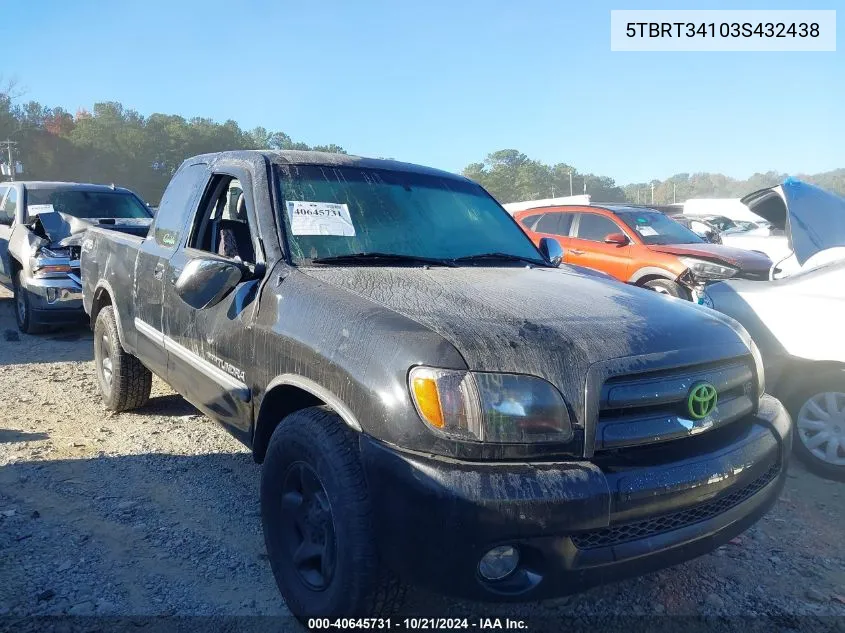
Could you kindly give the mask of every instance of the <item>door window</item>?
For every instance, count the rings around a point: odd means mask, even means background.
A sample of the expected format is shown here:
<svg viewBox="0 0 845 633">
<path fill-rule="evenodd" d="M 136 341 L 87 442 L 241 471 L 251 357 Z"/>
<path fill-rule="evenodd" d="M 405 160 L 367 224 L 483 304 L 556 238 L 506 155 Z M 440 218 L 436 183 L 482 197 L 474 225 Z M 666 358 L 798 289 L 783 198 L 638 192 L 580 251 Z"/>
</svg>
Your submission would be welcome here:
<svg viewBox="0 0 845 633">
<path fill-rule="evenodd" d="M 11 224 L 11 219 L 6 214 L 4 208 L 4 197 L 7 192 L 9 188 L 7 187 L 0 187 L 0 225 L 6 225 Z"/>
<path fill-rule="evenodd" d="M 606 217 L 592 213 L 581 213 L 577 231 L 577 237 L 581 239 L 600 242 L 603 242 L 606 236 L 613 233 L 620 233 L 621 231 L 613 221 Z"/>
<path fill-rule="evenodd" d="M 14 220 L 17 206 L 17 191 L 14 187 L 10 187 L 0 210 L 0 224 L 11 225 Z"/>
<path fill-rule="evenodd" d="M 188 243 L 189 247 L 246 263 L 255 263 L 255 252 L 248 218 L 246 196 L 241 184 L 237 178 L 225 175 L 215 175 L 197 214 L 191 236 Z"/>
<path fill-rule="evenodd" d="M 195 164 L 181 167 L 176 173 L 164 193 L 156 215 L 154 237 L 157 244 L 171 250 L 175 249 L 180 240 L 180 236 L 187 220 L 187 216 L 193 209 L 193 202 L 198 190 L 201 190 L 207 175 L 205 164 Z"/>
<path fill-rule="evenodd" d="M 568 213 L 548 213 L 542 217 L 535 227 L 534 231 L 538 232 L 556 235 L 566 237 L 568 236 L 572 220 L 572 214 Z"/>
</svg>

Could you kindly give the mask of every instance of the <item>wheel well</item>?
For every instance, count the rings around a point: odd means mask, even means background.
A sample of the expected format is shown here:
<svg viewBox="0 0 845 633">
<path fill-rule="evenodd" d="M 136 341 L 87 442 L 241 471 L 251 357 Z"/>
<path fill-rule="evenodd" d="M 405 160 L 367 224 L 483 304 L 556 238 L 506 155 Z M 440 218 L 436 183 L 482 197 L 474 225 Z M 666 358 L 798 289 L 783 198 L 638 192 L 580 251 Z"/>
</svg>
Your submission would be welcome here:
<svg viewBox="0 0 845 633">
<path fill-rule="evenodd" d="M 326 405 L 321 399 L 309 392 L 299 387 L 291 385 L 280 385 L 273 388 L 264 395 L 256 421 L 252 444 L 253 456 L 257 463 L 261 463 L 264 458 L 270 439 L 276 427 L 286 416 L 296 411 L 310 407 Z"/>
<path fill-rule="evenodd" d="M 95 293 L 91 309 L 90 322 L 92 329 L 94 326 L 99 312 L 105 307 L 112 304 L 112 300 L 109 293 L 105 288 L 101 287 Z"/>
<path fill-rule="evenodd" d="M 675 281 L 671 278 L 663 275 L 655 274 L 647 274 L 642 277 L 635 282 L 635 285 L 642 286 L 646 283 L 650 281 L 658 280 Z"/>
</svg>

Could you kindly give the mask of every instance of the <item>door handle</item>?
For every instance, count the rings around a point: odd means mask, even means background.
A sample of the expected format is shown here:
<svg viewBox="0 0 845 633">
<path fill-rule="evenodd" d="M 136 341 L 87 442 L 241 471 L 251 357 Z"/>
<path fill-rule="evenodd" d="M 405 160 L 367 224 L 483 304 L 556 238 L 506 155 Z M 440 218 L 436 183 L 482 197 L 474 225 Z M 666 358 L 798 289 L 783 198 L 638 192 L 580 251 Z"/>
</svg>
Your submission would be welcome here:
<svg viewBox="0 0 845 633">
<path fill-rule="evenodd" d="M 584 250 L 570 249 L 571 254 L 580 255 L 584 254 Z"/>
<path fill-rule="evenodd" d="M 156 280 L 162 280 L 164 269 L 165 267 L 163 263 L 158 263 L 155 268 L 153 275 Z"/>
</svg>

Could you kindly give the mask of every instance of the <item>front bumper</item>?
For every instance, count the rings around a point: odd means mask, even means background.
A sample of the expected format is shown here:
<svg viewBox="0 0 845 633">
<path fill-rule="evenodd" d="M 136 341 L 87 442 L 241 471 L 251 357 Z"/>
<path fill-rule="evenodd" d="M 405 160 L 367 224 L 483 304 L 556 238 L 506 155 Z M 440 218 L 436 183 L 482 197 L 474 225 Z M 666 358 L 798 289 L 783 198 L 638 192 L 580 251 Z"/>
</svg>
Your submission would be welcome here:
<svg viewBox="0 0 845 633">
<path fill-rule="evenodd" d="M 399 451 L 362 435 L 361 452 L 374 508 L 376 536 L 383 562 L 402 578 L 436 592 L 478 600 L 523 601 L 542 599 L 583 591 L 589 587 L 670 566 L 712 550 L 748 528 L 772 506 L 782 489 L 792 438 L 791 419 L 778 401 L 766 395 L 757 414 L 719 430 L 667 444 L 633 449 L 625 460 L 599 455 L 592 461 L 519 463 L 464 462 Z M 521 561 L 516 571 L 501 581 L 485 581 L 477 572 L 479 560 L 492 547 L 504 544 L 517 546 Z"/>
<path fill-rule="evenodd" d="M 77 278 L 40 278 L 31 277 L 23 279 L 23 285 L 29 295 L 32 318 L 36 324 L 55 324 L 79 322 L 85 318 L 82 299 L 82 286 Z"/>
</svg>

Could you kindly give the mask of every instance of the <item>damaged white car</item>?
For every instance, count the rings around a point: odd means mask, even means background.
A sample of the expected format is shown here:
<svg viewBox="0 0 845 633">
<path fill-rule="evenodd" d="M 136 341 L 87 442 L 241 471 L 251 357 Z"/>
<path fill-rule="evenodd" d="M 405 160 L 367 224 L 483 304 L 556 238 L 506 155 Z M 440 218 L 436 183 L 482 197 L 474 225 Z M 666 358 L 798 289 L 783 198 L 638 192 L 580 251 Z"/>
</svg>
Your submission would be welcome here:
<svg viewBox="0 0 845 633">
<path fill-rule="evenodd" d="M 845 255 L 845 214 L 843 208 L 844 200 L 835 194 L 799 180 L 790 178 L 780 185 L 756 191 L 743 197 L 741 201 L 756 215 L 768 222 L 768 231 L 728 232 L 722 234 L 723 243 L 740 248 L 766 253 L 774 263 L 771 278 L 783 277 L 803 269 L 817 266 L 826 261 L 833 261 Z"/>
<path fill-rule="evenodd" d="M 13 291 L 15 298 L 15 310 L 18 327 L 24 332 L 33 333 L 47 325 L 60 325 L 82 321 L 85 316 L 82 303 L 79 257 L 82 236 L 89 227 L 96 226 L 139 235 L 147 235 L 152 215 L 147 205 L 130 190 L 111 186 L 58 182 L 0 182 L 0 283 Z"/>
<path fill-rule="evenodd" d="M 794 273 L 767 282 L 731 280 L 708 285 L 699 302 L 733 317 L 745 327 L 758 345 L 764 361 L 768 390 L 788 407 L 796 426 L 795 452 L 814 472 L 826 477 L 845 481 L 845 337 L 842 332 L 845 309 L 845 199 L 798 181 L 786 181 L 773 196 L 759 193 L 760 210 L 754 211 L 768 218 L 785 212 L 787 237 L 792 254 L 786 264 Z M 782 203 L 788 200 L 788 212 Z"/>
</svg>

